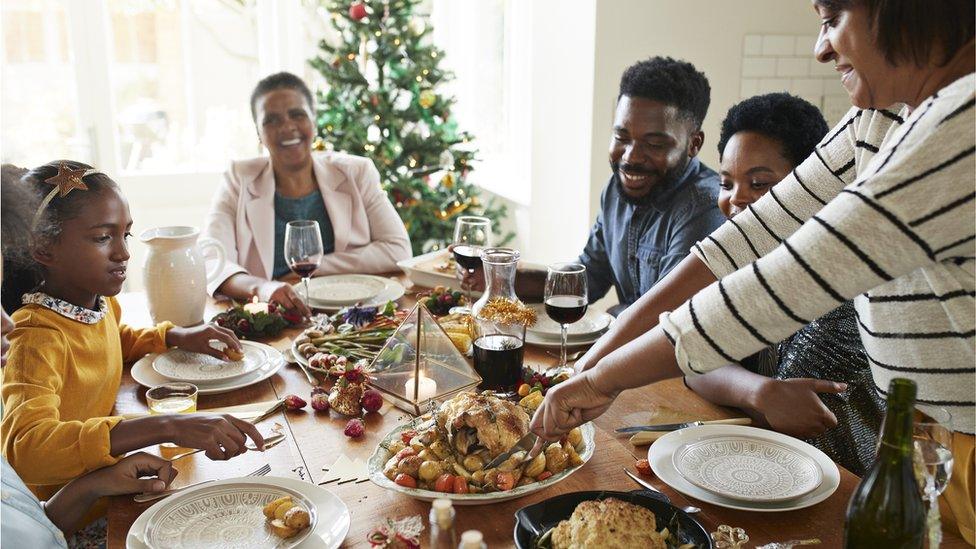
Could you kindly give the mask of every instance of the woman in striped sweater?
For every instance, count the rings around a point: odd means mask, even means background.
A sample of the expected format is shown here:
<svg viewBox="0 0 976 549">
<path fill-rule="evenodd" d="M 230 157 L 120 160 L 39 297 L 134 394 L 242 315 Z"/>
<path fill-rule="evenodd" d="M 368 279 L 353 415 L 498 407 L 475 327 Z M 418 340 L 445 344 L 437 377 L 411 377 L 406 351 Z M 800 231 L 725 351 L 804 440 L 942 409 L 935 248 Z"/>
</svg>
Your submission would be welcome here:
<svg viewBox="0 0 976 549">
<path fill-rule="evenodd" d="M 782 341 L 740 361 L 704 375 L 685 378 L 687 385 L 710 402 L 742 409 L 759 423 L 786 434 L 803 438 L 826 453 L 832 459 L 857 475 L 862 475 L 874 461 L 883 403 L 875 390 L 871 372 L 859 335 L 853 302 L 847 301 Z M 743 212 L 794 170 L 827 134 L 828 127 L 818 108 L 800 98 L 784 93 L 772 93 L 748 98 L 731 108 L 722 124 L 718 146 L 721 161 L 719 207 L 729 220 Z"/>
<path fill-rule="evenodd" d="M 854 297 L 861 339 L 880 393 L 892 377 L 909 377 L 919 385 L 919 401 L 945 406 L 953 415 L 955 468 L 944 499 L 949 505 L 946 522 L 955 522 L 968 542 L 973 543 L 974 418 L 976 383 L 974 264 L 976 260 L 973 155 L 975 149 L 974 4 L 971 0 L 881 2 L 877 0 L 815 0 L 815 9 L 823 20 L 815 52 L 819 61 L 835 65 L 855 107 L 802 164 L 773 190 L 700 243 L 685 260 L 618 319 L 617 326 L 580 361 L 581 374 L 552 389 L 531 423 L 535 431 L 551 439 L 603 413 L 622 390 L 680 375 L 695 376 L 741 360 Z"/>
</svg>

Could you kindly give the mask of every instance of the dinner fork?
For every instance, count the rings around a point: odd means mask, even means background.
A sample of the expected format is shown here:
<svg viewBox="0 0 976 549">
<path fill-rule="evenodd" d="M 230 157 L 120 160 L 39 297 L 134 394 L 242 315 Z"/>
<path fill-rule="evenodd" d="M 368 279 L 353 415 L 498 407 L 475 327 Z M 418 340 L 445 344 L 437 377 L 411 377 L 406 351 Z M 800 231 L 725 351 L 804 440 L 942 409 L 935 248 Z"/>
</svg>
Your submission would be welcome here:
<svg viewBox="0 0 976 549">
<path fill-rule="evenodd" d="M 139 494 L 134 497 L 134 501 L 140 503 L 152 501 L 163 498 L 190 488 L 215 481 L 217 479 L 211 479 L 187 485 L 183 487 L 167 490 L 160 492 L 146 492 Z M 264 476 L 271 472 L 271 465 L 267 464 L 244 476 L 250 477 Z"/>
<path fill-rule="evenodd" d="M 810 538 L 812 539 L 796 540 L 792 540 L 784 542 L 775 542 L 756 547 L 756 549 L 791 549 L 796 546 L 805 545 L 813 545 L 820 544 L 821 540 L 818 538 Z"/>
</svg>

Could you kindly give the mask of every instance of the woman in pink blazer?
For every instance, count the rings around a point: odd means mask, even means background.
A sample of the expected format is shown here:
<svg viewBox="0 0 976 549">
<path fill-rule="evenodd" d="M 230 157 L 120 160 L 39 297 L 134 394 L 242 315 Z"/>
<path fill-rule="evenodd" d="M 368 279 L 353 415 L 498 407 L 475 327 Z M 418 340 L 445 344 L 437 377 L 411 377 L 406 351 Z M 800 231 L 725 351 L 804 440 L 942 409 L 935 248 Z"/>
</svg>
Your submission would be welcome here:
<svg viewBox="0 0 976 549">
<path fill-rule="evenodd" d="M 404 225 L 380 186 L 379 174 L 370 159 L 333 152 L 313 152 L 311 146 L 315 133 L 312 94 L 300 78 L 288 73 L 277 73 L 259 82 L 251 96 L 252 112 L 260 139 L 271 156 L 232 162 L 214 199 L 207 220 L 205 234 L 220 241 L 227 252 L 227 263 L 223 271 L 207 288 L 213 294 L 220 293 L 236 299 L 248 299 L 256 294 L 262 301 L 274 300 L 287 308 L 297 309 L 307 316 L 310 312 L 288 283 L 273 280 L 289 272 L 283 257 L 284 226 L 293 219 L 317 219 L 320 225 L 326 254 L 316 274 L 389 272 L 397 269 L 396 262 L 411 257 L 411 246 Z"/>
</svg>

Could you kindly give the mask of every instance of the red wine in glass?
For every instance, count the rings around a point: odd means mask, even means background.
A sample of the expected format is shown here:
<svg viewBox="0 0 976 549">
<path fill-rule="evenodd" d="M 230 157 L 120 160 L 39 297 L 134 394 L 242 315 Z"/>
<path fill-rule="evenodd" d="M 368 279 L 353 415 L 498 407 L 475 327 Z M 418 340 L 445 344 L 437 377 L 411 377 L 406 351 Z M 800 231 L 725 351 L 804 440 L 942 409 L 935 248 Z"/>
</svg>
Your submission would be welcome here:
<svg viewBox="0 0 976 549">
<path fill-rule="evenodd" d="M 587 309 L 587 300 L 581 296 L 569 295 L 554 295 L 545 300 L 545 309 L 548 316 L 554 321 L 560 324 L 571 324 L 576 322 L 583 318 Z"/>
<path fill-rule="evenodd" d="M 290 265 L 291 270 L 304 279 L 307 278 L 316 271 L 319 265 L 317 262 L 296 262 Z"/>
<path fill-rule="evenodd" d="M 480 247 L 468 245 L 454 245 L 453 252 L 456 262 L 468 271 L 474 271 L 483 264 L 480 256 Z"/>
<path fill-rule="evenodd" d="M 510 393 L 514 391 L 522 378 L 522 370 L 524 354 L 524 347 L 523 342 L 519 337 L 505 334 L 491 334 L 477 338 L 473 345 L 473 356 L 474 368 L 482 378 L 482 382 L 479 386 L 480 389 L 506 393 Z"/>
</svg>

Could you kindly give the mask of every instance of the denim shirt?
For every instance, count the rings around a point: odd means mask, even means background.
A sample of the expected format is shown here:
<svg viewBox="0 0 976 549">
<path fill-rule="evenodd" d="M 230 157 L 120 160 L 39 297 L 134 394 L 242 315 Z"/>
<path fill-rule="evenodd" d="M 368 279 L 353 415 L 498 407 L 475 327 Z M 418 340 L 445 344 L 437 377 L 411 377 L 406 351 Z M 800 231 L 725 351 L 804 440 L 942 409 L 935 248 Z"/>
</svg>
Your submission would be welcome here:
<svg viewBox="0 0 976 549">
<path fill-rule="evenodd" d="M 629 306 L 661 279 L 688 254 L 693 245 L 719 227 L 726 220 L 717 206 L 719 186 L 718 174 L 693 157 L 682 176 L 672 182 L 653 188 L 639 205 L 628 202 L 622 197 L 616 174 L 612 176 L 601 197 L 601 209 L 579 261 L 587 267 L 588 296 L 591 303 L 603 298 L 611 287 L 615 287 L 620 304 Z"/>
<path fill-rule="evenodd" d="M 0 494 L 0 538 L 5 546 L 26 549 L 68 548 L 64 535 L 47 517 L 41 503 L 27 488 L 5 458 L 0 458 L 2 462 L 0 473 L 2 484 Z"/>
<path fill-rule="evenodd" d="M 318 222 L 322 239 L 324 254 L 334 253 L 334 234 L 332 225 L 320 191 L 316 189 L 313 193 L 299 198 L 286 198 L 276 193 L 274 198 L 275 220 L 275 250 L 273 272 L 272 278 L 278 278 L 287 274 L 290 270 L 284 255 L 284 244 L 287 222 L 298 220 L 313 220 Z"/>
</svg>

